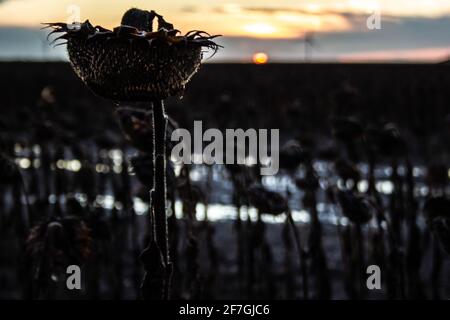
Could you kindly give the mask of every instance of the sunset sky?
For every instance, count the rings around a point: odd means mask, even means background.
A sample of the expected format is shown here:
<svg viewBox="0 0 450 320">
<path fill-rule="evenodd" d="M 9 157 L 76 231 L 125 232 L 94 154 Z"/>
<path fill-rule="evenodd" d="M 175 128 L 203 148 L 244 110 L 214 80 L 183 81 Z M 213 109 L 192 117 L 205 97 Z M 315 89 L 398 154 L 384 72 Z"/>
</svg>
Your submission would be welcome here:
<svg viewBox="0 0 450 320">
<path fill-rule="evenodd" d="M 290 0 L 232 0 L 137 0 L 133 1 L 113 0 L 0 0 L 0 30 L 0 47 L 8 35 L 5 30 L 28 29 L 38 28 L 41 22 L 52 21 L 73 21 L 79 7 L 80 20 L 89 19 L 92 23 L 111 28 L 118 24 L 124 11 L 132 6 L 136 7 L 156 10 L 183 32 L 195 29 L 202 29 L 210 33 L 225 35 L 224 42 L 231 43 L 234 51 L 239 50 L 239 44 L 246 47 L 244 51 L 249 54 L 253 51 L 266 50 L 277 47 L 277 43 L 294 44 L 302 39 L 307 32 L 314 32 L 318 47 L 316 56 L 331 60 L 335 55 L 343 59 L 352 57 L 364 60 L 364 57 L 384 60 L 394 58 L 396 54 L 407 59 L 437 59 L 450 54 L 450 40 L 447 44 L 447 36 L 442 35 L 444 29 L 450 34 L 450 0 L 359 0 L 316 0 L 312 1 Z M 367 18 L 376 12 L 381 13 L 382 30 L 369 30 L 366 25 Z M 229 51 L 227 57 L 239 56 L 238 52 Z M 337 48 L 336 38 L 341 40 L 342 49 Z M 346 46 L 344 41 L 354 41 Z M 251 42 L 242 42 L 247 38 Z"/>
</svg>

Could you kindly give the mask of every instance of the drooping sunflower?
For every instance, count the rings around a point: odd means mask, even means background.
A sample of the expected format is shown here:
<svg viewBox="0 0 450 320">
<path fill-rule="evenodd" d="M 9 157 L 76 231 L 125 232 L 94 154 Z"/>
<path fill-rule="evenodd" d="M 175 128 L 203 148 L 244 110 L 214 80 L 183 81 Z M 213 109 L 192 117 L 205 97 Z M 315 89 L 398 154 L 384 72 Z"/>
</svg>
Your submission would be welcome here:
<svg viewBox="0 0 450 320">
<path fill-rule="evenodd" d="M 120 26 L 111 31 L 100 26 L 95 27 L 88 21 L 69 25 L 64 23 L 47 23 L 47 27 L 55 29 L 49 34 L 62 33 L 55 41 L 65 38 L 70 61 L 75 72 L 92 91 L 101 96 L 129 106 L 134 105 L 129 102 L 151 102 L 151 117 L 147 126 L 141 126 L 141 129 L 152 129 L 153 146 L 151 152 L 153 168 L 153 187 L 151 191 L 151 208 L 149 216 L 151 231 L 149 243 L 142 253 L 141 258 L 146 272 L 141 289 L 144 299 L 165 299 L 169 298 L 172 265 L 170 260 L 168 234 L 166 202 L 166 134 L 167 120 L 163 100 L 168 97 L 182 94 L 186 84 L 199 68 L 202 57 L 202 48 L 208 48 L 216 51 L 220 47 L 212 40 L 218 36 L 212 36 L 202 31 L 191 31 L 183 36 L 160 15 L 153 11 L 142 10 L 133 8 L 125 12 Z M 135 145 L 140 145 L 138 138 L 144 135 L 138 130 L 127 130 L 128 137 L 132 139 Z M 157 30 L 153 32 L 153 22 L 157 18 Z"/>
<path fill-rule="evenodd" d="M 220 47 L 212 40 L 218 36 L 212 36 L 205 32 L 194 30 L 183 35 L 162 17 L 154 11 L 148 11 L 133 8 L 127 11 L 122 18 L 121 25 L 111 30 L 106 29 L 100 26 L 94 26 L 87 20 L 83 23 L 68 24 L 64 23 L 46 23 L 47 27 L 53 28 L 49 35 L 56 33 L 63 33 L 53 41 L 65 39 L 70 61 L 75 72 L 95 94 L 117 101 L 141 101 L 162 100 L 168 97 L 182 94 L 186 84 L 199 68 L 204 48 L 209 48 L 215 51 Z M 153 31 L 153 22 L 157 18 L 157 30 Z"/>
</svg>

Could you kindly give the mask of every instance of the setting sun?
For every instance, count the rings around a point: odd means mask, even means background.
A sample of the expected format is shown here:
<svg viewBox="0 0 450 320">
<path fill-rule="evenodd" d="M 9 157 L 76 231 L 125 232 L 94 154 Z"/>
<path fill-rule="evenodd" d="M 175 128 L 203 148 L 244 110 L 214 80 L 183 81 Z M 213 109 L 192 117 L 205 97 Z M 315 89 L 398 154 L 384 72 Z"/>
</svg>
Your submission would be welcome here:
<svg viewBox="0 0 450 320">
<path fill-rule="evenodd" d="M 268 61 L 268 55 L 265 53 L 259 52 L 254 54 L 252 59 L 255 64 L 266 64 Z"/>
</svg>

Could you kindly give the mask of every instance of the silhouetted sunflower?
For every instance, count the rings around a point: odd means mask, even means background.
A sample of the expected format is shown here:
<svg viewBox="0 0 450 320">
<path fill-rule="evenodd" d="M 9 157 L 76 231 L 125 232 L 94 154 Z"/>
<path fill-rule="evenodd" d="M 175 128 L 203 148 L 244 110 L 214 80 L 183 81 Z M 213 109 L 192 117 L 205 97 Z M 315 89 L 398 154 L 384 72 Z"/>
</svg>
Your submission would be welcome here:
<svg viewBox="0 0 450 320">
<path fill-rule="evenodd" d="M 20 173 L 18 168 L 16 164 L 6 155 L 2 153 L 0 153 L 0 184 L 4 184 L 6 185 L 11 184 L 15 182 L 17 182 L 20 177 Z"/>
<path fill-rule="evenodd" d="M 91 240 L 90 231 L 86 224 L 78 218 L 70 216 L 62 219 L 53 219 L 50 221 L 45 221 L 31 228 L 26 244 L 27 255 L 31 257 L 42 257 L 46 255 L 51 263 L 64 265 L 75 264 L 83 264 L 91 252 Z"/>
<path fill-rule="evenodd" d="M 72 264 L 80 265 L 84 263 L 90 254 L 92 241 L 91 237 L 90 230 L 84 222 L 76 217 L 66 217 L 62 219 L 52 219 L 41 223 L 31 228 L 26 243 L 26 256 L 32 267 L 37 274 L 35 276 L 41 280 L 59 272 Z"/>
<path fill-rule="evenodd" d="M 170 96 L 182 94 L 186 84 L 198 69 L 202 58 L 202 48 L 210 48 L 215 51 L 220 47 L 211 40 L 218 36 L 212 36 L 202 31 L 191 31 L 183 36 L 179 35 L 180 31 L 176 29 L 155 12 L 136 9 L 130 9 L 123 16 L 121 25 L 111 31 L 100 26 L 92 26 L 88 19 L 83 23 L 72 24 L 58 23 L 47 23 L 47 26 L 55 29 L 49 34 L 58 33 L 64 33 L 55 40 L 63 39 L 67 40 L 67 49 L 70 61 L 77 75 L 97 94 L 103 97 L 117 101 L 148 101 L 154 99 L 161 100 Z M 157 30 L 153 32 L 152 27 L 155 17 L 158 22 Z"/>
<path fill-rule="evenodd" d="M 342 213 L 352 222 L 358 224 L 364 224 L 370 221 L 375 214 L 375 208 L 371 200 L 362 194 L 357 194 L 351 191 L 339 191 L 337 197 L 342 209 Z"/>
<path fill-rule="evenodd" d="M 152 110 L 140 110 L 124 107 L 126 108 L 118 108 L 116 112 L 119 122 L 121 128 L 127 141 L 128 141 L 135 147 L 141 151 L 150 154 L 153 152 L 153 138 L 154 130 L 152 122 Z M 166 129 L 166 137 L 171 137 L 172 133 L 178 128 L 177 124 L 172 118 L 168 117 Z M 175 145 L 175 143 L 169 139 L 166 142 L 166 151 L 168 156 Z"/>
<path fill-rule="evenodd" d="M 258 209 L 260 213 L 270 214 L 275 215 L 286 213 L 289 209 L 287 201 L 282 195 L 276 192 L 268 190 L 261 185 L 255 184 L 249 188 L 248 193 L 249 200 L 251 205 Z"/>
<path fill-rule="evenodd" d="M 439 196 L 437 197 L 431 197 L 426 200 L 424 206 L 424 211 L 427 222 L 431 230 L 435 236 L 441 243 L 446 252 L 450 254 L 450 199 L 444 196 Z"/>
</svg>

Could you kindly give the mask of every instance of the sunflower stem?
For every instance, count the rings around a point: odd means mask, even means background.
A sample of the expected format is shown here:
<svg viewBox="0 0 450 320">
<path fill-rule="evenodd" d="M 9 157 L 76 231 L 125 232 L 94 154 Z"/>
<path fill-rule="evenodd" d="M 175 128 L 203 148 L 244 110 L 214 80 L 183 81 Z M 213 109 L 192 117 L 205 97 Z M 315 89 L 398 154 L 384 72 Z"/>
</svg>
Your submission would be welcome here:
<svg viewBox="0 0 450 320">
<path fill-rule="evenodd" d="M 143 298 L 147 300 L 165 300 L 169 299 L 170 285 L 172 270 L 172 265 L 170 261 L 168 239 L 168 228 L 166 206 L 166 152 L 165 147 L 167 119 L 164 109 L 163 101 L 159 100 L 152 101 L 153 109 L 152 116 L 153 138 L 153 187 L 150 193 L 150 203 L 149 218 L 150 226 L 149 243 L 142 253 L 140 258 L 143 263 L 146 272 L 141 287 Z"/>
<path fill-rule="evenodd" d="M 156 241 L 160 250 L 162 255 L 165 274 L 165 292 L 162 296 L 166 299 L 168 299 L 171 273 L 171 267 L 168 242 L 168 229 L 167 222 L 166 199 L 166 148 L 165 150 L 166 135 L 167 117 L 165 113 L 163 101 L 161 100 L 156 100 L 152 102 L 153 106 L 154 144 L 154 195 L 153 208 L 156 233 Z"/>
</svg>

